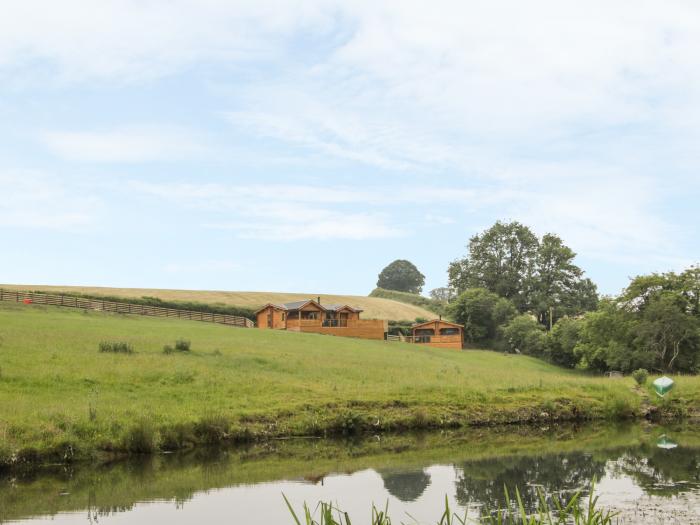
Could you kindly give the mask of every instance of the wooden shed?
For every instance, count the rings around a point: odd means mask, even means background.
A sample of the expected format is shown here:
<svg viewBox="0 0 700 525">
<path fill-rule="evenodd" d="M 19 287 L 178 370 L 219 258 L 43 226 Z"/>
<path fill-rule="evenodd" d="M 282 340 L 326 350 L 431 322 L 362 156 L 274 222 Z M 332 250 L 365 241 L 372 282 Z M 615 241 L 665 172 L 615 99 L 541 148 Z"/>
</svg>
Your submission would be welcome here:
<svg viewBox="0 0 700 525">
<path fill-rule="evenodd" d="M 439 319 L 436 319 L 425 322 L 412 325 L 412 336 L 409 341 L 416 344 L 423 344 L 435 347 L 446 348 L 462 349 L 463 345 L 463 326 L 458 324 Z"/>
</svg>

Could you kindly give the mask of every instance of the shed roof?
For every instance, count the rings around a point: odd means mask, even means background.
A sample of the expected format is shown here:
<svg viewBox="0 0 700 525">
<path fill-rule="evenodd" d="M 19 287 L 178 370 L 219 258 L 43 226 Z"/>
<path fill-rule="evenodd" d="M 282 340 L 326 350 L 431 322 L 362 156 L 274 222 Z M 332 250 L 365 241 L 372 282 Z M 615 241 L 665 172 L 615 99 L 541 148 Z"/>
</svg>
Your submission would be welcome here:
<svg viewBox="0 0 700 525">
<path fill-rule="evenodd" d="M 460 328 L 463 329 L 463 325 L 447 321 L 440 319 L 435 319 L 421 323 L 417 323 L 412 325 L 412 328 L 418 328 L 424 326 L 433 324 L 438 323 Z"/>
</svg>

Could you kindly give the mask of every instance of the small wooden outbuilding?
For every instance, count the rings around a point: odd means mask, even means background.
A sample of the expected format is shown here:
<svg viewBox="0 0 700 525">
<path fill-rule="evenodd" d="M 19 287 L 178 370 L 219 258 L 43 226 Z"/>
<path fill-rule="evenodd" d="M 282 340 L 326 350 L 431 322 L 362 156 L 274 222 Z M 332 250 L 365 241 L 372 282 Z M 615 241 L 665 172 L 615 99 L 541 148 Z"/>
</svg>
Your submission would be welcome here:
<svg viewBox="0 0 700 525">
<path fill-rule="evenodd" d="M 435 347 L 446 348 L 462 349 L 464 336 L 463 326 L 458 324 L 439 319 L 436 319 L 425 322 L 412 325 L 412 336 L 410 342 L 417 344 L 423 344 Z"/>
</svg>

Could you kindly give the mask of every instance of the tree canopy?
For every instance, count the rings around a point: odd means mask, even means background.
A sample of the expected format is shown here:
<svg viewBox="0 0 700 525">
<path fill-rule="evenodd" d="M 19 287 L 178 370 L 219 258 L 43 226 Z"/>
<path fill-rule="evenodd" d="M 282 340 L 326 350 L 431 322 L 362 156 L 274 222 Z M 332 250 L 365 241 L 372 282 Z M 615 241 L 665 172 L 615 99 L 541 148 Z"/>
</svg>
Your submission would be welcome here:
<svg viewBox="0 0 700 525">
<path fill-rule="evenodd" d="M 417 268 L 414 264 L 407 260 L 395 260 L 383 269 L 378 276 L 377 287 L 385 289 L 418 294 L 422 291 L 423 286 L 425 282 L 425 277 Z"/>
<path fill-rule="evenodd" d="M 576 315 L 595 308 L 598 300 L 596 286 L 573 261 L 576 255 L 559 237 L 553 234 L 546 234 L 540 239 L 526 226 L 518 222 L 499 222 L 483 232 L 472 237 L 469 242 L 467 256 L 451 263 L 448 270 L 449 285 L 460 293 L 470 288 L 483 288 L 513 302 L 519 312 L 532 312 L 541 324 L 547 325 L 564 316 Z M 554 318 L 550 320 L 550 312 L 553 312 Z"/>
<path fill-rule="evenodd" d="M 696 266 L 680 273 L 651 274 L 634 278 L 620 296 L 602 301 L 596 311 L 587 313 L 583 318 L 567 321 L 566 333 L 556 325 L 549 343 L 548 350 L 553 360 L 562 364 L 601 371 L 614 370 L 629 372 L 640 368 L 661 372 L 697 372 L 700 368 L 700 311 L 698 307 L 700 284 L 700 273 Z"/>
</svg>

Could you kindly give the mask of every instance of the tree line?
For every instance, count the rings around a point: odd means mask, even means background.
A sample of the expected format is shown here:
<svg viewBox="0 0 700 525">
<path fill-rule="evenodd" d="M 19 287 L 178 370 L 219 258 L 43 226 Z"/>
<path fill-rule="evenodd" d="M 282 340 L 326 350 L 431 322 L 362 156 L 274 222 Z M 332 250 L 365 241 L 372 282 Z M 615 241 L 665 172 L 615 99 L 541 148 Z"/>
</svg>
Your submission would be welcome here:
<svg viewBox="0 0 700 525">
<path fill-rule="evenodd" d="M 657 371 L 697 373 L 700 369 L 700 267 L 694 266 L 684 271 L 637 276 L 618 296 L 599 298 L 596 286 L 575 263 L 576 253 L 556 235 L 550 233 L 538 238 L 530 228 L 518 222 L 498 222 L 470 239 L 466 256 L 450 263 L 448 270 L 448 286 L 431 290 L 430 297 L 444 306 L 444 310 L 452 320 L 465 326 L 465 341 L 474 346 L 537 356 L 562 366 L 603 372 L 613 370 L 628 372 L 641 368 Z M 384 269 L 378 282 L 379 287 L 420 294 L 425 278 L 412 263 L 401 259 Z"/>
</svg>

